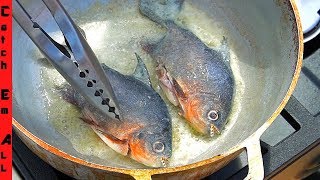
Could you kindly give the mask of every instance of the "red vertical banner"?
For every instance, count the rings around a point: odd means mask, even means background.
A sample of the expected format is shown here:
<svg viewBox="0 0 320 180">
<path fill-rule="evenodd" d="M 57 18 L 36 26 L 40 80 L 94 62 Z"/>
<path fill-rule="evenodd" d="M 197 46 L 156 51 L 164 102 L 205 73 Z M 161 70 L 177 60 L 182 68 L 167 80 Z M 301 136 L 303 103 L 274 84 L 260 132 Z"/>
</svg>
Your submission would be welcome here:
<svg viewBox="0 0 320 180">
<path fill-rule="evenodd" d="M 0 0 L 0 179 L 3 180 L 12 179 L 12 116 L 12 0 Z"/>
</svg>

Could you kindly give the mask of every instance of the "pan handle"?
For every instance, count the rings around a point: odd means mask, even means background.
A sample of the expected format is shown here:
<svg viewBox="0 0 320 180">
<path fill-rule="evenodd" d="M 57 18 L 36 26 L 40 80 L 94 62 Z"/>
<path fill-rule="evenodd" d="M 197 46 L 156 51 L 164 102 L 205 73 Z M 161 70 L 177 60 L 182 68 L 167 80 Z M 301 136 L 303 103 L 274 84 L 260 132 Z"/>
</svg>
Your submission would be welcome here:
<svg viewBox="0 0 320 180">
<path fill-rule="evenodd" d="M 250 139 L 251 140 L 246 142 L 248 142 L 245 146 L 247 153 L 249 170 L 245 180 L 263 180 L 264 178 L 264 171 L 263 160 L 261 151 L 260 140 L 260 136 L 255 136 Z"/>
<path fill-rule="evenodd" d="M 245 147 L 247 152 L 248 162 L 249 169 L 248 174 L 245 179 L 246 180 L 263 180 L 264 178 L 264 171 L 263 160 L 261 151 L 260 140 L 260 136 L 262 135 L 256 135 L 248 139 L 247 143 L 245 143 Z M 151 180 L 151 173 L 147 171 L 137 171 L 134 173 L 130 174 L 134 179 L 139 180 Z"/>
</svg>

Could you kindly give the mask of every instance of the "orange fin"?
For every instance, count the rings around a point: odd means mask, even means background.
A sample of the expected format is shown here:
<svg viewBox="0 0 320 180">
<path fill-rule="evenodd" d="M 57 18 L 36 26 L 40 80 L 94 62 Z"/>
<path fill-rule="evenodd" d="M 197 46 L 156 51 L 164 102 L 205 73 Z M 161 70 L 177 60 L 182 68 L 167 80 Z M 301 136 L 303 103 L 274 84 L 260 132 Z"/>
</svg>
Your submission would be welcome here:
<svg viewBox="0 0 320 180">
<path fill-rule="evenodd" d="M 121 140 L 111 135 L 106 133 L 99 130 L 94 127 L 92 127 L 92 128 L 99 137 L 111 148 L 117 152 L 125 156 L 128 155 L 129 150 L 129 146 L 127 141 L 125 140 Z"/>
<path fill-rule="evenodd" d="M 175 106 L 178 106 L 179 104 L 178 100 L 174 91 L 174 89 L 173 84 L 172 84 L 170 75 L 167 71 L 164 65 L 163 64 L 159 64 L 156 69 L 157 76 L 160 82 L 160 84 L 159 84 L 161 88 L 167 97 L 170 102 Z"/>
<path fill-rule="evenodd" d="M 79 117 L 79 119 L 80 119 L 86 123 L 90 125 L 95 125 L 94 121 L 90 119 L 82 117 Z"/>
</svg>

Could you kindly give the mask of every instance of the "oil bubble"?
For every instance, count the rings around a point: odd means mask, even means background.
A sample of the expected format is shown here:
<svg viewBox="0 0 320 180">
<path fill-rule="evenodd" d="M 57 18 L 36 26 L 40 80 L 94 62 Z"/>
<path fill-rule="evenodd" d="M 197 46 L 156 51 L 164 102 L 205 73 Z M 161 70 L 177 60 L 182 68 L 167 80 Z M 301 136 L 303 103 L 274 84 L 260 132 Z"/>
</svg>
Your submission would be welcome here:
<svg viewBox="0 0 320 180">
<path fill-rule="evenodd" d="M 63 130 L 67 130 L 69 127 L 70 126 L 66 125 L 63 127 Z"/>
</svg>

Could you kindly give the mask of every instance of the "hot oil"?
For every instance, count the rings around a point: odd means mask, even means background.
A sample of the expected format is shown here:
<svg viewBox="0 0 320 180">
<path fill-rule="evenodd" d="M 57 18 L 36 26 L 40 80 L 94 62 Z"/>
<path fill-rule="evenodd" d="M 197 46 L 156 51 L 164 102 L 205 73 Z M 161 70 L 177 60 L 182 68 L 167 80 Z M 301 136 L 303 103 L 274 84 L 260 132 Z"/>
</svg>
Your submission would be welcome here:
<svg viewBox="0 0 320 180">
<path fill-rule="evenodd" d="M 83 16 L 86 12 L 76 12 L 72 14 L 72 18 L 77 19 L 77 24 L 84 30 L 88 41 L 97 56 L 99 61 L 124 74 L 131 74 L 136 66 L 135 52 L 139 54 L 145 63 L 150 74 L 153 87 L 162 97 L 168 106 L 172 118 L 173 134 L 173 153 L 169 166 L 176 166 L 183 165 L 197 161 L 196 157 L 208 150 L 214 151 L 215 145 L 221 141 L 223 137 L 228 135 L 228 131 L 233 125 L 240 110 L 240 102 L 243 91 L 243 83 L 239 75 L 237 55 L 232 51 L 232 43 L 230 38 L 230 54 L 231 58 L 230 62 L 235 78 L 235 83 L 236 87 L 233 106 L 228 122 L 222 135 L 212 138 L 204 137 L 195 132 L 178 113 L 178 109 L 171 105 L 159 87 L 155 74 L 155 64 L 151 57 L 141 49 L 141 42 L 155 42 L 162 38 L 165 34 L 166 30 L 139 13 L 138 6 L 138 1 L 120 1 L 113 0 L 106 4 L 99 2 L 91 6 L 89 15 Z M 124 167 L 145 168 L 145 166 L 117 153 L 103 143 L 90 127 L 80 119 L 81 115 L 81 111 L 74 106 L 62 100 L 60 94 L 56 89 L 66 82 L 62 77 L 54 68 L 43 67 L 42 72 L 43 84 L 46 89 L 48 97 L 49 121 L 57 131 L 67 138 L 71 143 L 76 151 L 84 155 L 97 157 L 101 159 L 105 159 L 106 165 L 110 164 L 108 161 L 117 166 Z M 175 22 L 179 25 L 190 30 L 195 34 L 206 44 L 210 47 L 215 48 L 219 47 L 221 41 L 223 36 L 230 36 L 222 25 L 201 11 L 195 8 L 186 0 L 179 16 Z M 95 22 L 90 22 L 93 18 Z"/>
</svg>

